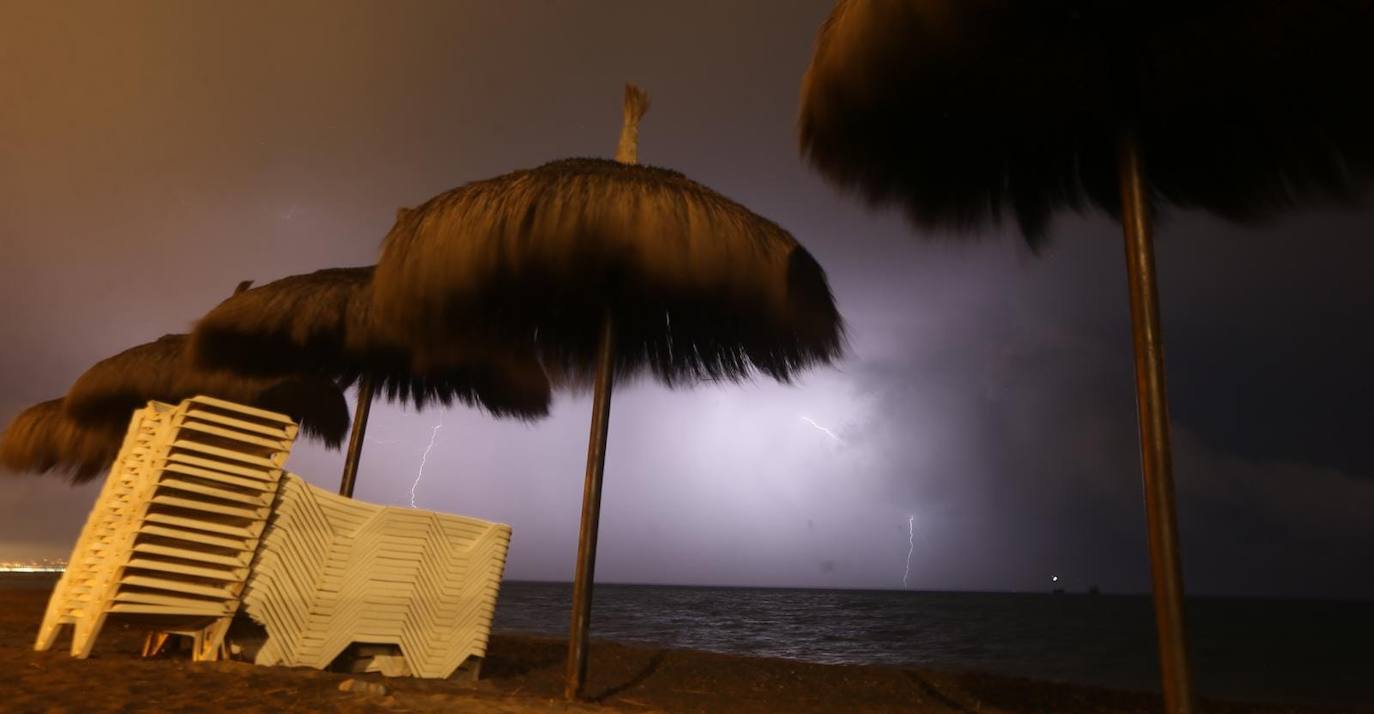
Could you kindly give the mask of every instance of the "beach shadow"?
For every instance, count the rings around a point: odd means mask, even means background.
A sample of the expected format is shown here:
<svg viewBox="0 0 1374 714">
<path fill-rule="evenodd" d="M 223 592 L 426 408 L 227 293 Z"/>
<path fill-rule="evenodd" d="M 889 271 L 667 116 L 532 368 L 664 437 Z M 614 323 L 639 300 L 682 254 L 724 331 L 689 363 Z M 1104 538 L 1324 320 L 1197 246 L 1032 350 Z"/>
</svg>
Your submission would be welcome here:
<svg viewBox="0 0 1374 714">
<path fill-rule="evenodd" d="M 515 640 L 498 637 L 493 638 L 482 669 L 482 679 L 501 679 L 525 676 L 539 670 L 555 669 L 565 661 L 566 644 L 552 640 Z"/>
<path fill-rule="evenodd" d="M 624 683 L 613 686 L 603 692 L 589 696 L 588 700 L 597 703 L 601 703 L 644 682 L 658 670 L 666 656 L 666 650 L 657 650 L 644 668 Z"/>
<path fill-rule="evenodd" d="M 946 695 L 924 678 L 919 673 L 908 670 L 903 670 L 903 674 L 924 694 L 952 710 L 966 714 L 976 714 L 975 710 L 971 709 Z"/>
</svg>

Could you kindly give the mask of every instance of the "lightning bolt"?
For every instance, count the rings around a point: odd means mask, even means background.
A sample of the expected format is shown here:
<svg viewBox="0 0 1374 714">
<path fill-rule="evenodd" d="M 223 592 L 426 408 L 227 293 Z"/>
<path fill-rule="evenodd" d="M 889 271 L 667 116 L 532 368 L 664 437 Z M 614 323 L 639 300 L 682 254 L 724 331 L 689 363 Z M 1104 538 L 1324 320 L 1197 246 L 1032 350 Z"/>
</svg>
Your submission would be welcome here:
<svg viewBox="0 0 1374 714">
<path fill-rule="evenodd" d="M 416 508 L 416 490 L 423 476 L 423 471 L 429 455 L 435 444 L 438 431 L 443 427 L 443 417 L 441 412 L 438 423 L 433 428 L 429 443 L 423 453 L 416 478 L 413 483 L 410 490 L 410 508 Z"/>
<path fill-rule="evenodd" d="M 810 418 L 802 415 L 801 420 L 825 434 L 837 443 L 843 444 L 843 441 L 834 432 L 827 428 L 820 425 Z"/>
<path fill-rule="evenodd" d="M 906 561 L 906 567 L 903 579 L 903 583 L 904 589 L 908 589 L 908 584 L 910 568 L 910 563 L 911 557 L 914 551 L 914 514 L 909 516 L 908 520 L 909 532 L 909 549 Z"/>
</svg>

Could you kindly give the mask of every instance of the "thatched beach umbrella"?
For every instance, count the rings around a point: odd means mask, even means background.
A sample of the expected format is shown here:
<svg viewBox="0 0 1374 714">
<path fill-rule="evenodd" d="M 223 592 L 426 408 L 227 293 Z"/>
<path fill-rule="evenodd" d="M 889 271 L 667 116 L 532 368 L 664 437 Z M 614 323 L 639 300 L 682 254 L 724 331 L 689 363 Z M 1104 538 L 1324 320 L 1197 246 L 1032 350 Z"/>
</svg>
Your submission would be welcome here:
<svg viewBox="0 0 1374 714">
<path fill-rule="evenodd" d="M 325 378 L 297 375 L 282 377 L 250 377 L 222 370 L 204 370 L 193 367 L 187 351 L 187 335 L 169 334 L 155 341 L 131 348 L 97 363 L 80 376 L 67 393 L 64 404 L 65 413 L 79 424 L 87 425 L 114 422 L 127 424 L 132 412 L 151 400 L 175 403 L 192 396 L 207 395 L 286 414 L 298 422 L 304 434 L 320 439 L 331 448 L 338 448 L 348 428 L 347 404 L 340 389 Z"/>
<path fill-rule="evenodd" d="M 821 267 L 787 231 L 710 189 L 669 170 L 637 165 L 637 123 L 649 104 L 646 95 L 627 86 L 624 124 L 616 160 L 570 159 L 469 184 L 437 196 L 399 219 L 385 241 L 375 280 L 374 309 L 405 343 L 440 349 L 447 338 L 485 332 L 534 344 L 545 362 L 562 375 L 595 377 L 594 400 L 575 584 L 566 695 L 578 697 L 585 675 L 593 574 L 612 381 L 646 371 L 672 387 L 704 379 L 743 380 L 758 371 L 785 382 L 805 367 L 831 361 L 841 352 L 841 322 Z"/>
<path fill-rule="evenodd" d="M 841 0 L 819 33 L 814 57 L 803 81 L 800 133 L 803 152 L 828 178 L 877 204 L 896 203 L 919 227 L 967 229 L 1012 216 L 1033 249 L 1040 245 L 1055 211 L 1095 207 L 1121 219 L 1125 231 L 1146 506 L 1165 699 L 1169 712 L 1188 711 L 1192 705 L 1174 511 L 1163 359 L 1151 240 L 1152 201 L 1198 208 L 1235 220 L 1256 220 L 1313 197 L 1353 197 L 1374 166 L 1374 111 L 1366 88 L 1371 61 L 1367 43 L 1374 34 L 1374 4 L 1365 1 L 1287 2 L 1282 0 L 1094 1 L 1007 2 L 1003 0 Z"/>
<path fill-rule="evenodd" d="M 532 348 L 471 343 L 439 353 L 431 351 L 425 360 L 384 337 L 372 320 L 371 297 L 373 266 L 329 269 L 288 277 L 233 295 L 200 319 L 191 334 L 190 349 L 196 367 L 262 376 L 310 374 L 326 377 L 346 388 L 357 383 L 358 399 L 339 493 L 351 497 L 371 403 L 378 388 L 391 401 L 411 402 L 419 409 L 434 401 L 447 405 L 455 401 L 487 410 L 495 416 L 531 419 L 547 415 L 552 390 Z"/>
<path fill-rule="evenodd" d="M 104 423 L 87 426 L 78 423 L 65 414 L 62 399 L 54 399 L 31 406 L 18 414 L 0 435 L 0 465 L 10 471 L 42 473 L 50 471 L 65 472 L 73 484 L 88 482 L 108 469 L 118 454 L 124 433 L 123 425 Z"/>
</svg>

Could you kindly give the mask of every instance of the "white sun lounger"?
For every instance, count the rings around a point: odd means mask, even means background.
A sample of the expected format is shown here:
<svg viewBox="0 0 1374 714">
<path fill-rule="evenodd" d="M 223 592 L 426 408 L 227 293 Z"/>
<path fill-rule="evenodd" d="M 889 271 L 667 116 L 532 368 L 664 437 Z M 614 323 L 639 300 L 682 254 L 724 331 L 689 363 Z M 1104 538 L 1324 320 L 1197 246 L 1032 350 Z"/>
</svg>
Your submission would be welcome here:
<svg viewBox="0 0 1374 714">
<path fill-rule="evenodd" d="M 194 660 L 219 659 L 224 636 L 235 613 L 258 541 L 272 508 L 284 464 L 298 430 L 287 416 L 206 397 L 193 397 L 176 406 L 153 402 L 134 414 L 123 445 L 50 600 L 35 643 L 35 650 L 50 649 L 62 625 L 74 625 L 71 654 L 80 658 L 88 656 L 106 619 L 112 615 L 161 632 L 192 637 Z"/>
<path fill-rule="evenodd" d="M 170 633 L 193 638 L 193 660 L 213 660 L 224 656 L 226 632 L 239 607 L 266 630 L 267 638 L 255 656 L 258 664 L 325 668 L 351 645 L 388 646 L 396 651 L 372 657 L 370 669 L 391 676 L 448 677 L 466 663 L 475 678 L 484 657 L 511 532 L 508 525 L 459 516 L 375 505 L 325 492 L 282 470 L 298 431 L 286 416 L 205 397 L 195 397 L 175 406 L 154 402 L 134 413 L 122 447 L 49 602 L 34 648 L 50 649 L 63 625 L 73 625 L 72 656 L 87 657 L 107 617 L 117 617 L 152 630 L 145 654 L 155 652 Z"/>
<path fill-rule="evenodd" d="M 244 611 L 267 630 L 268 639 L 257 652 L 257 664 L 325 668 L 351 644 L 397 646 L 399 655 L 374 657 L 372 669 L 391 676 L 446 678 L 466 663 L 475 677 L 485 652 L 510 537 L 510 526 L 477 519 L 403 508 L 383 507 L 335 495 L 288 474 L 283 478 L 273 520 L 264 534 L 243 598 Z"/>
</svg>

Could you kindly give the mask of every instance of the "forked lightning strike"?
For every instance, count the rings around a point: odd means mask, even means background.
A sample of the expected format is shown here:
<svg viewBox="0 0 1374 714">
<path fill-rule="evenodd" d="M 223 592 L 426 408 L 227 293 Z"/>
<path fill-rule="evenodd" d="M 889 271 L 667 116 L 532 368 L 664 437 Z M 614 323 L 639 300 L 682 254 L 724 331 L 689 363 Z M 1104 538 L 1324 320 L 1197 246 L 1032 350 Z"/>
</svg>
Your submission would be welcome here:
<svg viewBox="0 0 1374 714">
<path fill-rule="evenodd" d="M 416 490 L 422 478 L 424 468 L 428 457 L 435 444 L 437 433 L 443 426 L 443 417 L 441 412 L 438 423 L 433 428 L 430 441 L 423 453 L 420 465 L 415 479 L 410 490 L 410 508 L 416 508 Z"/>
<path fill-rule="evenodd" d="M 801 416 L 801 420 L 805 422 L 814 428 L 824 433 L 834 441 L 839 444 L 843 444 L 843 441 L 831 430 L 817 423 L 807 416 Z"/>
<path fill-rule="evenodd" d="M 908 584 L 910 568 L 910 563 L 911 557 L 914 551 L 914 514 L 909 516 L 908 520 L 909 532 L 909 549 L 906 561 L 906 567 L 903 579 L 903 583 L 904 589 L 908 589 Z"/>
</svg>

